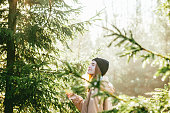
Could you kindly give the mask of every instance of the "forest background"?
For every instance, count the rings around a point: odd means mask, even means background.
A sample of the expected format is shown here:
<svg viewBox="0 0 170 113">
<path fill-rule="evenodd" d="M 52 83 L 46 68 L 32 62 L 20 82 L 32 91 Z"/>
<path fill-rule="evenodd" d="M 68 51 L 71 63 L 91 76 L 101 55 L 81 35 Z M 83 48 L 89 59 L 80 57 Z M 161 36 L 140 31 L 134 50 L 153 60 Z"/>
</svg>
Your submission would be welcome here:
<svg viewBox="0 0 170 113">
<path fill-rule="evenodd" d="M 120 105 L 111 112 L 121 112 L 123 111 L 130 112 L 135 110 L 145 112 L 154 110 L 159 111 L 166 112 L 170 109 L 169 104 L 169 96 L 168 87 L 170 71 L 169 61 L 170 45 L 170 18 L 170 0 L 151 0 L 146 2 L 145 0 L 118 0 L 98 1 L 98 5 L 97 9 L 94 8 L 96 2 L 92 1 L 84 8 L 80 6 L 86 5 L 84 0 L 81 5 L 77 0 L 68 2 L 61 0 L 13 0 L 1 0 L 1 13 L 0 44 L 1 54 L 0 71 L 1 111 L 8 112 L 78 112 L 74 105 L 69 101 L 65 95 L 65 90 L 71 90 L 75 93 L 79 94 L 85 98 L 82 76 L 86 71 L 88 65 L 92 58 L 97 57 L 102 57 L 110 61 L 110 67 L 107 75 L 116 90 L 115 96 L 111 95 L 108 96 L 113 96 L 113 104 Z M 152 97 L 144 93 L 153 91 L 156 88 L 166 88 L 163 90 L 159 89 L 160 93 L 155 93 L 159 97 L 148 100 L 144 97 Z M 152 100 L 157 99 L 161 102 L 152 106 L 144 106 L 146 100 L 154 103 Z M 120 52 L 125 56 L 132 59 L 128 61 L 126 57 L 118 57 Z M 122 93 L 133 97 L 128 100 L 129 96 L 121 97 Z M 129 104 L 133 100 L 132 106 L 126 106 L 127 99 Z M 135 102 L 142 104 L 137 106 Z M 137 96 L 143 95 L 142 99 Z M 114 36 L 119 40 L 114 40 Z M 128 31 L 131 30 L 132 34 Z M 129 44 L 124 44 L 126 42 Z"/>
</svg>

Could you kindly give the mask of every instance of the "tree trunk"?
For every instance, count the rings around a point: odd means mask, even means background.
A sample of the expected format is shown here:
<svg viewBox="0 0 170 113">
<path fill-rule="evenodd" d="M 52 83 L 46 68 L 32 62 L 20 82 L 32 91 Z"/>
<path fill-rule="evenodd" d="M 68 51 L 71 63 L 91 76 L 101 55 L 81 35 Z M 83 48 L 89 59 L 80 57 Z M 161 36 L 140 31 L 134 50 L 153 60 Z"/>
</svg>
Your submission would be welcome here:
<svg viewBox="0 0 170 113">
<path fill-rule="evenodd" d="M 8 26 L 9 32 L 11 32 L 12 35 L 8 35 L 10 36 L 6 37 L 7 39 L 7 67 L 6 84 L 6 88 L 4 104 L 5 108 L 4 112 L 7 113 L 12 113 L 13 111 L 13 98 L 12 87 L 12 83 L 10 79 L 12 75 L 13 77 L 14 71 L 14 65 L 13 67 L 15 60 L 15 47 L 13 34 L 15 33 L 16 27 L 16 12 L 17 0 L 8 0 L 9 6 L 8 22 Z"/>
</svg>

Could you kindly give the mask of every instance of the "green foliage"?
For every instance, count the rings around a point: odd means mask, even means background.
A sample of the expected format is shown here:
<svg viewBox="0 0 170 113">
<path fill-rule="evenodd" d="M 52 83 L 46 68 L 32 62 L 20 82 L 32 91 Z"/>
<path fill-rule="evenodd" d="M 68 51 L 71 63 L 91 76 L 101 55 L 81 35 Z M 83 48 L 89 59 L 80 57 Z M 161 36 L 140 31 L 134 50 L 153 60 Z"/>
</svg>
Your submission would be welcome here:
<svg viewBox="0 0 170 113">
<path fill-rule="evenodd" d="M 126 95 L 121 95 L 117 96 L 113 94 L 107 93 L 109 92 L 99 90 L 99 92 L 95 95 L 93 96 L 99 96 L 102 98 L 100 99 L 109 98 L 107 97 L 112 98 L 112 101 L 113 109 L 106 111 L 101 112 L 104 113 L 146 113 L 150 112 L 157 113 L 167 113 L 170 109 L 170 104 L 169 102 L 170 98 L 169 96 L 170 84 L 164 86 L 164 89 L 158 88 L 156 88 L 154 92 L 146 93 L 146 95 L 150 95 L 151 96 L 147 98 L 142 96 L 135 97 L 131 97 Z M 98 84 L 100 84 L 100 80 L 99 79 L 97 80 L 93 80 L 91 83 L 91 88 L 96 88 L 100 89 Z"/>
<path fill-rule="evenodd" d="M 163 0 L 162 2 L 161 0 L 160 6 L 158 8 L 157 13 L 161 15 L 162 17 L 162 15 L 166 17 L 168 17 L 168 18 L 170 22 L 170 11 L 169 13 L 170 7 L 170 0 Z"/>
<path fill-rule="evenodd" d="M 1 0 L 0 3 L 1 4 L 3 4 L 5 0 Z"/>
<path fill-rule="evenodd" d="M 12 37 L 13 31 L 9 29 L 5 28 L 0 28 L 0 38 L 1 42 L 0 40 L 0 45 L 6 44 L 8 40 L 10 40 L 10 37 Z M 8 39 L 6 38 L 7 36 L 8 38 Z"/>
<path fill-rule="evenodd" d="M 123 95 L 121 95 L 118 97 L 122 99 L 126 101 L 125 102 L 121 101 L 116 105 L 116 107 L 115 105 L 113 110 L 117 112 L 118 113 L 127 113 L 125 112 L 132 113 L 140 113 L 157 112 L 165 113 L 168 112 L 170 110 L 169 101 L 169 88 L 164 88 L 166 89 L 155 89 L 155 92 L 147 93 L 149 94 L 153 97 L 148 98 L 140 96 L 138 97 L 130 97 Z"/>
<path fill-rule="evenodd" d="M 76 23 L 75 22 L 80 21 L 73 19 L 80 13 L 80 8 L 78 7 L 75 8 L 67 4 L 62 0 L 28 0 L 24 1 L 22 0 L 18 0 L 17 4 L 17 8 L 16 19 L 17 20 L 16 31 L 11 31 L 6 24 L 3 24 L 8 22 L 7 16 L 8 18 L 8 3 L 9 2 L 5 1 L 0 5 L 3 9 L 1 15 L 2 19 L 0 22 L 0 49 L 2 54 L 0 57 L 0 96 L 5 96 L 6 79 L 8 77 L 11 89 L 9 93 L 9 97 L 4 98 L 11 98 L 14 106 L 14 112 L 73 112 L 77 113 L 78 111 L 70 100 L 66 98 L 65 90 L 73 90 L 73 92 L 85 97 L 85 93 L 81 93 L 86 90 L 85 89 L 82 84 L 81 76 L 85 71 L 85 69 L 87 62 L 74 62 L 74 63 L 62 61 L 60 59 L 61 54 L 62 56 L 61 49 L 64 48 L 68 48 L 68 43 L 67 45 L 68 40 L 74 39 L 78 33 L 83 33 L 85 28 L 84 25 L 91 23 L 92 19 L 88 21 Z M 7 42 L 10 38 L 14 38 L 15 50 L 15 61 L 13 65 L 14 69 L 14 75 L 7 76 L 7 71 L 6 67 L 7 63 L 6 56 L 7 58 Z M 4 108 L 3 103 L 4 99 L 2 98 L 0 101 L 1 102 L 0 106 L 3 111 Z"/>
<path fill-rule="evenodd" d="M 39 64 L 23 64 L 20 62 L 16 62 L 15 66 L 16 66 L 15 75 L 10 77 L 10 81 L 13 83 L 12 86 L 12 90 L 11 94 L 13 94 L 13 99 L 15 108 L 14 108 L 16 112 L 51 112 L 49 111 L 58 112 L 78 112 L 77 110 L 71 101 L 66 97 L 65 90 L 73 90 L 73 92 L 82 96 L 85 97 L 85 94 L 82 92 L 85 92 L 85 88 L 83 86 L 83 82 L 80 77 L 84 72 L 86 67 L 85 65 L 87 64 L 75 63 L 68 63 L 68 62 L 61 64 L 60 68 L 57 70 L 53 70 L 50 68 L 44 69 L 43 67 L 48 64 L 43 63 Z M 2 77 L 6 75 L 4 70 L 0 75 L 2 81 Z M 3 86 L 4 85 L 2 83 L 1 86 Z M 0 89 L 2 90 L 3 87 Z"/>
<path fill-rule="evenodd" d="M 61 42 L 65 47 L 69 48 L 67 42 L 67 41 L 76 37 L 77 33 L 83 33 L 85 24 L 90 24 L 93 19 L 83 22 L 78 22 L 74 18 L 78 15 L 81 8 L 79 7 L 74 8 L 65 3 L 63 0 L 18 0 L 17 12 L 15 14 L 17 22 L 16 28 L 16 32 L 10 30 L 7 25 L 8 21 L 8 4 L 7 0 L 0 0 L 0 6 L 2 9 L 0 15 L 1 19 L 0 24 L 0 48 L 1 52 L 0 61 L 0 92 L 3 98 L 5 91 L 7 77 L 8 77 L 11 89 L 9 97 L 4 98 L 11 98 L 14 106 L 14 112 L 73 112 L 77 113 L 79 112 L 75 107 L 71 101 L 67 99 L 65 90 L 71 90 L 75 93 L 85 97 L 83 83 L 81 75 L 85 72 L 86 62 L 71 63 L 64 61 L 60 62 L 60 49 L 64 47 L 59 46 Z M 135 98 L 124 96 L 117 96 L 109 94 L 106 92 L 98 92 L 97 96 L 112 97 L 115 108 L 107 112 L 146 112 L 150 111 L 157 112 L 165 112 L 169 110 L 168 101 L 169 97 L 169 89 L 159 89 L 161 92 L 152 93 L 153 97 L 148 99 L 143 97 Z M 156 75 L 163 74 L 164 79 L 165 78 L 169 77 L 169 57 L 154 53 L 145 49 L 134 40 L 132 33 L 128 37 L 126 32 L 122 33 L 120 30 L 113 26 L 116 30 L 116 32 L 113 31 L 111 36 L 117 36 L 112 42 L 121 39 L 121 41 L 115 46 L 121 46 L 124 44 L 125 49 L 123 52 L 122 56 L 129 56 L 129 59 L 136 55 L 139 51 L 145 51 L 149 54 L 141 55 L 140 56 L 145 61 L 152 58 L 153 62 L 157 62 L 156 58 L 159 57 L 162 64 Z M 10 38 L 14 38 L 15 50 L 15 55 L 14 71 L 12 76 L 7 76 L 6 61 L 7 52 L 6 47 L 7 42 Z M 93 80 L 90 87 L 100 88 L 100 81 Z M 3 103 L 4 99 L 0 98 L 0 105 L 1 109 L 4 109 Z"/>
<path fill-rule="evenodd" d="M 169 96 L 170 84 L 166 85 L 165 83 L 165 88 L 163 89 L 159 88 L 155 89 L 155 92 L 147 93 L 147 94 L 152 96 L 149 98 L 148 98 L 140 96 L 136 97 L 131 97 L 124 95 L 114 96 L 116 95 L 105 93 L 107 92 L 97 94 L 97 95 L 104 96 L 112 97 L 112 104 L 114 105 L 112 110 L 106 111 L 103 112 L 106 113 L 113 113 L 111 112 L 118 113 L 146 113 L 150 112 L 157 113 L 167 113 L 170 109 L 170 104 L 169 102 L 170 98 Z M 170 69 L 169 64 L 170 60 L 170 56 L 168 54 L 167 56 L 159 54 L 155 52 L 148 50 L 143 47 L 138 43 L 136 41 L 133 37 L 133 35 L 131 31 L 129 33 L 123 32 L 113 25 L 114 30 L 109 29 L 104 27 L 104 29 L 105 29 L 111 32 L 111 34 L 105 36 L 110 36 L 115 38 L 110 42 L 111 43 L 107 46 L 109 47 L 115 42 L 119 42 L 114 46 L 120 46 L 124 48 L 122 52 L 120 53 L 120 57 L 128 56 L 128 61 L 133 58 L 133 59 L 137 57 L 142 59 L 143 65 L 145 65 L 147 63 L 151 63 L 151 65 L 155 65 L 155 64 L 159 66 L 159 68 L 154 76 L 162 76 L 162 80 L 163 82 L 166 78 L 169 79 L 170 75 Z"/>
<path fill-rule="evenodd" d="M 165 56 L 152 51 L 148 50 L 143 47 L 135 40 L 131 31 L 130 32 L 129 34 L 124 31 L 125 32 L 121 32 L 117 27 L 113 25 L 113 30 L 107 28 L 103 28 L 110 31 L 112 33 L 109 35 L 105 35 L 107 36 L 111 36 L 115 38 L 112 40 L 108 46 L 109 47 L 111 46 L 113 42 L 119 42 L 114 46 L 120 46 L 124 48 L 122 52 L 118 54 L 122 57 L 127 56 L 128 58 L 128 63 L 132 58 L 134 59 L 138 57 L 138 58 L 142 58 L 143 66 L 144 68 L 146 64 L 147 63 L 151 63 L 151 65 L 157 64 L 160 68 L 159 69 L 155 74 L 155 76 L 159 76 L 160 75 L 162 76 L 162 80 L 164 80 L 168 77 L 170 76 L 170 67 L 169 69 L 170 56 Z"/>
</svg>

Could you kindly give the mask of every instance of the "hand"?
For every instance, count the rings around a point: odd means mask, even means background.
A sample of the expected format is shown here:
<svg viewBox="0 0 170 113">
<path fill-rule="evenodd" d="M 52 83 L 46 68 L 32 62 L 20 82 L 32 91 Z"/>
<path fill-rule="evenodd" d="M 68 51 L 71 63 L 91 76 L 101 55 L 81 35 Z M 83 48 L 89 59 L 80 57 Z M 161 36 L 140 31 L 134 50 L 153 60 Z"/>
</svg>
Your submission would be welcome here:
<svg viewBox="0 0 170 113">
<path fill-rule="evenodd" d="M 67 97 L 70 98 L 71 95 L 73 95 L 73 93 L 68 93 L 66 92 Z"/>
</svg>

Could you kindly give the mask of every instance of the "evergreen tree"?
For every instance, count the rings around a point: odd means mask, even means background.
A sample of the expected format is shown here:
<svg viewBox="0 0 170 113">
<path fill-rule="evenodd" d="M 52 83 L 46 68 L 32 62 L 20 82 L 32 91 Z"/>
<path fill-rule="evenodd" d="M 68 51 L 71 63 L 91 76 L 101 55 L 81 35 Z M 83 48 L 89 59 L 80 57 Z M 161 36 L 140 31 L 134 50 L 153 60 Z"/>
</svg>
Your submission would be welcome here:
<svg viewBox="0 0 170 113">
<path fill-rule="evenodd" d="M 1 12 L 0 14 L 1 18 L 0 23 L 0 54 L 1 52 L 0 61 L 1 59 L 0 68 L 0 91 L 4 100 L 3 104 L 4 108 L 1 106 L 5 113 L 11 113 L 16 111 L 21 112 L 21 111 L 30 112 L 50 112 L 50 110 L 56 110 L 56 112 L 69 112 L 76 111 L 75 107 L 66 99 L 65 94 L 65 89 L 71 87 L 76 93 L 80 93 L 83 89 L 84 91 L 83 87 L 77 87 L 82 89 L 79 91 L 75 90 L 74 84 L 82 84 L 81 80 L 75 78 L 80 76 L 85 70 L 86 63 L 67 63 L 67 61 L 60 61 L 60 54 L 64 46 L 68 48 L 67 41 L 75 38 L 77 33 L 83 33 L 84 29 L 84 24 L 90 23 L 90 21 L 79 22 L 73 18 L 79 15 L 80 7 L 74 7 L 69 5 L 63 0 L 1 0 L 0 3 Z M 73 0 L 72 2 L 76 3 L 78 2 Z"/>
</svg>

